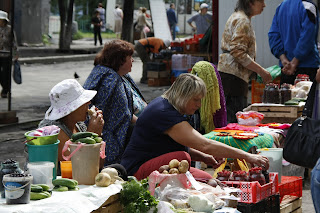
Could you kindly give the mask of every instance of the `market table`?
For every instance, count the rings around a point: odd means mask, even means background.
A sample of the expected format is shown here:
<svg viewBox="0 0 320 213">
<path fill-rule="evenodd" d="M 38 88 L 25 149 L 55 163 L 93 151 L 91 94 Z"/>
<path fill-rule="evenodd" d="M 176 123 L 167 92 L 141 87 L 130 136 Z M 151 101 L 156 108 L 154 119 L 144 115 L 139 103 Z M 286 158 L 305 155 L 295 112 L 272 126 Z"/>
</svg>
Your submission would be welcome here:
<svg viewBox="0 0 320 213">
<path fill-rule="evenodd" d="M 259 103 L 255 103 L 246 108 L 246 110 L 250 110 L 259 112 L 264 114 L 264 118 L 261 123 L 275 123 L 273 122 L 280 123 L 293 123 L 297 118 L 301 116 L 305 103 L 306 102 L 301 102 L 297 105 L 289 105 L 277 104 Z"/>
<path fill-rule="evenodd" d="M 3 213 L 15 212 L 24 213 L 45 212 L 52 213 L 82 213 L 86 213 L 91 212 L 95 210 L 98 212 L 116 212 L 114 211 L 104 211 L 98 207 L 103 206 L 109 199 L 113 198 L 113 202 L 115 197 L 121 190 L 122 186 L 119 182 L 106 187 L 89 186 L 83 185 L 79 185 L 80 191 L 73 191 L 59 192 L 53 191 L 51 197 L 42 200 L 32 201 L 28 204 L 7 205 L 5 199 L 3 198 L 0 199 L 0 212 Z"/>
<path fill-rule="evenodd" d="M 204 135 L 206 138 L 218 141 L 230 146 L 241 149 L 247 152 L 251 151 L 252 146 L 258 148 L 256 149 L 265 148 L 271 148 L 273 144 L 274 140 L 272 136 L 268 134 L 266 134 L 256 137 L 252 139 L 244 140 L 234 139 L 231 135 L 229 136 L 217 136 L 216 134 L 220 132 L 212 131 L 211 132 Z"/>
</svg>

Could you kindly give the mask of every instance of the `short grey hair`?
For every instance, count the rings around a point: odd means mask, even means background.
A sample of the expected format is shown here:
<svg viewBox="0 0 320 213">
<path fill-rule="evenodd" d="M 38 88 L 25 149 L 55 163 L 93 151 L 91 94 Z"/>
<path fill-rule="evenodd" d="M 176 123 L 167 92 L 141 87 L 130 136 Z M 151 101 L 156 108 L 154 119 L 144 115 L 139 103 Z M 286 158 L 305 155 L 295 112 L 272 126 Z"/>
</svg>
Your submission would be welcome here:
<svg viewBox="0 0 320 213">
<path fill-rule="evenodd" d="M 162 96 L 162 97 L 168 100 L 168 102 L 174 106 L 179 112 L 182 112 L 183 108 L 186 106 L 187 102 L 193 98 L 194 97 L 200 95 L 205 96 L 207 92 L 205 82 L 200 78 L 195 75 L 189 73 L 185 73 L 180 75 L 179 75 L 175 81 L 167 91 L 166 90 Z"/>
</svg>

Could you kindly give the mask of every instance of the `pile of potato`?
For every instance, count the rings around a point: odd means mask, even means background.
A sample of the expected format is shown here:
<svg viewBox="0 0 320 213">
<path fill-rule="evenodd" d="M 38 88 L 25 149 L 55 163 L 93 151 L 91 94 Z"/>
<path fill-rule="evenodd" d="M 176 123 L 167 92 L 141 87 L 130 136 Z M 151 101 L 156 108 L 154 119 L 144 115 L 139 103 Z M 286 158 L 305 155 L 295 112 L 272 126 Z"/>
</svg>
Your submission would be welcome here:
<svg viewBox="0 0 320 213">
<path fill-rule="evenodd" d="M 164 165 L 159 168 L 159 172 L 163 174 L 177 174 L 186 173 L 189 169 L 189 164 L 187 160 L 183 160 L 180 162 L 176 159 L 172 159 L 169 163 L 168 165 Z"/>
</svg>

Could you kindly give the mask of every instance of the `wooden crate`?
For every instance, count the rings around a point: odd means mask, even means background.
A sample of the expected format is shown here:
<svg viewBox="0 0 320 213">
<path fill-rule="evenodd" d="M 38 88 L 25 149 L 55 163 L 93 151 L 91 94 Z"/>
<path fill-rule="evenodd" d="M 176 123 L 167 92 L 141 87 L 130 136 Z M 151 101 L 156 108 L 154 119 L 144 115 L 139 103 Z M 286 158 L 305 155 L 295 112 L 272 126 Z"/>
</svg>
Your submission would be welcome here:
<svg viewBox="0 0 320 213">
<path fill-rule="evenodd" d="M 108 198 L 97 210 L 91 212 L 94 213 L 115 213 L 122 212 L 123 208 L 120 202 L 119 197 L 120 199 L 120 194 L 115 194 Z"/>
<path fill-rule="evenodd" d="M 293 123 L 297 118 L 301 116 L 303 109 L 303 105 L 288 106 L 282 105 L 284 106 L 271 106 L 273 105 L 267 106 L 269 105 L 259 106 L 251 105 L 251 110 L 259 112 L 264 114 L 264 118 L 261 123 L 271 123 L 275 122 L 280 123 Z"/>
<path fill-rule="evenodd" d="M 301 213 L 302 211 L 302 207 L 301 209 L 302 203 L 302 197 L 296 198 L 298 197 L 292 196 L 285 196 L 280 205 L 280 213 Z"/>
</svg>

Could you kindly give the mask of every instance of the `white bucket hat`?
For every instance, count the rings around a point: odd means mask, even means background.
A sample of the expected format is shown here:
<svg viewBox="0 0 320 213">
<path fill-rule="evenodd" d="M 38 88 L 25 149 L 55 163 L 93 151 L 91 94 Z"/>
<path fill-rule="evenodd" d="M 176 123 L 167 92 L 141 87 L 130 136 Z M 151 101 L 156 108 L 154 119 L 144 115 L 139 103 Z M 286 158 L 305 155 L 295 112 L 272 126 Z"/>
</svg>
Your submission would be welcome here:
<svg viewBox="0 0 320 213">
<path fill-rule="evenodd" d="M 74 79 L 66 79 L 54 86 L 51 90 L 49 96 L 51 102 L 51 106 L 47 111 L 45 115 L 45 119 L 52 120 L 57 120 L 69 114 L 77 109 L 81 106 L 89 101 L 96 95 L 97 91 L 91 90 L 86 90 Z"/>
<path fill-rule="evenodd" d="M 7 21 L 8 22 L 9 22 L 8 15 L 8 13 L 4 11 L 0 10 L 0 19 L 3 19 Z"/>
<path fill-rule="evenodd" d="M 200 9 L 206 8 L 210 7 L 207 5 L 209 4 L 203 3 L 200 5 Z"/>
</svg>

